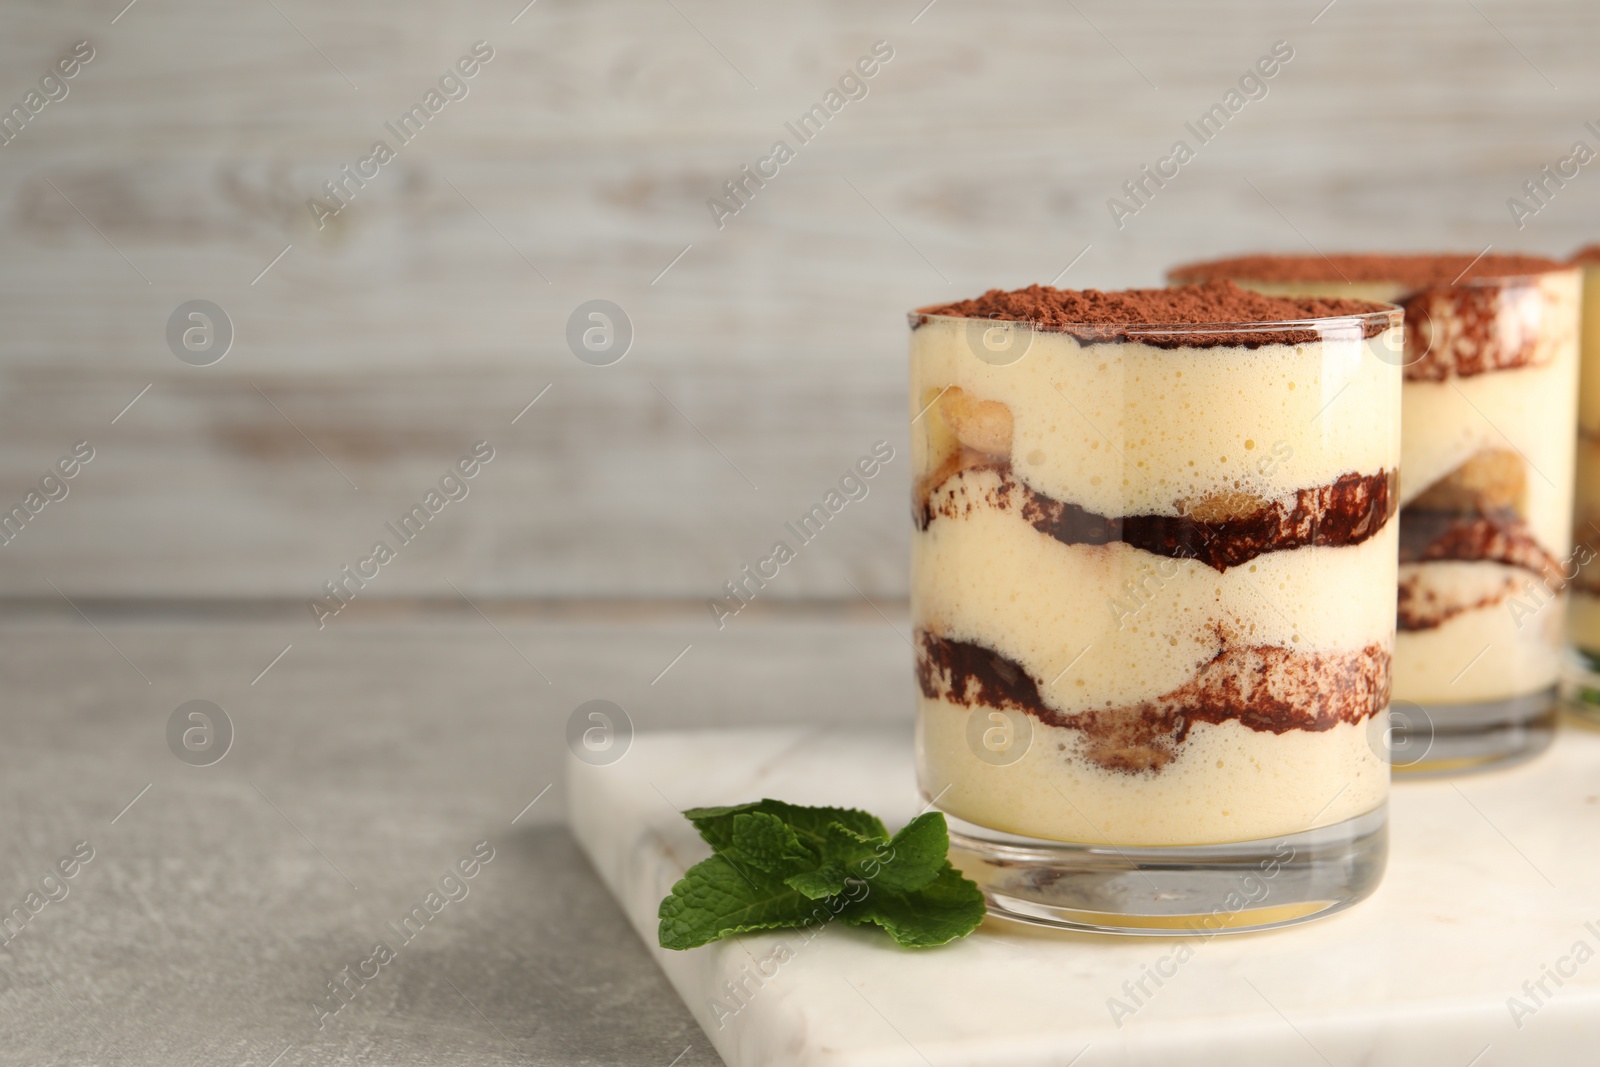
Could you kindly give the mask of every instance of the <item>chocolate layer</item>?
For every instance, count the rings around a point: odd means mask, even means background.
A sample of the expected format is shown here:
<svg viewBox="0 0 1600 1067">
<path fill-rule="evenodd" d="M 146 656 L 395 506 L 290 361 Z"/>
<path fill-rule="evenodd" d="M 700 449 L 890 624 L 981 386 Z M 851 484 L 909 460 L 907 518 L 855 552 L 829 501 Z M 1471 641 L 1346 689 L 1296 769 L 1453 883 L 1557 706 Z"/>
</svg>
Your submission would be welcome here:
<svg viewBox="0 0 1600 1067">
<path fill-rule="evenodd" d="M 1491 561 L 1524 569 L 1548 581 L 1560 581 L 1560 562 L 1536 540 L 1527 523 L 1512 509 L 1496 509 L 1486 514 L 1464 514 L 1432 511 L 1409 507 L 1401 510 L 1399 523 L 1400 563 L 1413 563 L 1447 560 L 1466 561 Z"/>
<path fill-rule="evenodd" d="M 1082 731 L 1084 758 L 1106 770 L 1157 773 L 1179 754 L 1193 724 L 1236 722 L 1252 730 L 1280 735 L 1292 730 L 1324 732 L 1341 723 L 1356 723 L 1382 712 L 1389 704 L 1391 660 L 1387 647 L 1378 643 L 1347 652 L 1301 652 L 1281 646 L 1224 646 L 1189 682 L 1152 700 L 1121 707 L 1092 709 L 1068 715 L 1046 705 L 1038 682 L 1020 664 L 975 642 L 949 640 L 919 629 L 918 680 L 923 696 L 960 705 L 1013 709 L 1033 716 L 1046 725 Z"/>
<path fill-rule="evenodd" d="M 1440 512 L 1410 506 L 1401 511 L 1399 520 L 1400 562 L 1406 564 L 1442 561 L 1491 562 L 1519 568 L 1538 577 L 1550 593 L 1559 593 L 1566 585 L 1560 562 L 1539 543 L 1524 520 L 1511 508 L 1495 508 L 1479 513 Z M 1430 582 L 1426 574 L 1401 575 L 1398 593 L 1397 629 L 1412 632 L 1436 628 L 1459 614 L 1495 605 L 1518 591 L 1519 582 L 1508 577 L 1496 591 L 1463 598 Z"/>
<path fill-rule="evenodd" d="M 1004 511 L 1013 507 L 1036 529 L 1067 545 L 1101 545 L 1120 542 L 1169 558 L 1196 559 L 1221 572 L 1267 553 L 1309 546 L 1336 547 L 1358 544 L 1375 535 L 1394 514 L 1398 501 L 1396 472 L 1384 471 L 1369 475 L 1346 473 L 1330 485 L 1301 489 L 1290 498 L 1244 504 L 1239 514 L 1221 518 L 1200 517 L 1192 507 L 1177 515 L 1108 516 L 1047 496 L 1016 478 L 1008 461 L 983 461 L 934 475 L 913 513 L 920 530 L 939 517 L 960 517 L 980 505 Z M 999 475 L 999 485 L 982 486 L 977 476 L 987 471 Z"/>
<path fill-rule="evenodd" d="M 1085 344 L 1137 342 L 1164 349 L 1228 346 L 1255 348 L 1265 345 L 1313 344 L 1323 339 L 1321 328 L 1298 326 L 1304 320 L 1360 317 L 1391 310 L 1387 305 L 1354 299 L 1265 296 L 1239 287 L 1224 278 L 1199 285 L 1114 291 L 1064 290 L 1038 285 L 1011 291 L 993 289 L 978 298 L 922 308 L 912 315 L 913 329 L 935 316 L 1023 322 L 1040 331 L 1067 333 Z M 1390 326 L 1387 316 L 1362 319 L 1360 326 L 1364 337 L 1374 337 Z M 1295 327 L 1275 328 L 1286 321 Z"/>
</svg>

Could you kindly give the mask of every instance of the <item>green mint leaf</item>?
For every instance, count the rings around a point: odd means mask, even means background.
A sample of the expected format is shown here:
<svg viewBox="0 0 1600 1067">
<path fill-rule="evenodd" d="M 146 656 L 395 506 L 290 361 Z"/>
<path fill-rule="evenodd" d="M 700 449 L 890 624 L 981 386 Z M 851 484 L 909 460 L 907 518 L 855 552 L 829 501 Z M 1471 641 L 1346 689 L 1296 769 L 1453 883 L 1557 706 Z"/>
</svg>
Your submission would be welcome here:
<svg viewBox="0 0 1600 1067">
<path fill-rule="evenodd" d="M 851 925 L 874 924 L 881 927 L 902 947 L 919 948 L 938 946 L 967 935 L 981 923 L 986 911 L 985 899 L 977 885 L 964 877 L 946 862 L 932 882 L 915 891 L 903 892 L 872 883 L 865 897 L 845 908 L 839 916 Z"/>
<path fill-rule="evenodd" d="M 949 842 L 947 827 L 943 813 L 929 812 L 915 818 L 897 833 L 886 848 L 881 846 L 873 861 L 861 863 L 854 872 L 874 886 L 894 891 L 907 892 L 918 890 L 935 881 L 947 865 Z"/>
<path fill-rule="evenodd" d="M 785 879 L 785 884 L 793 888 L 811 900 L 818 900 L 833 896 L 844 890 L 847 876 L 844 870 L 836 864 L 828 864 L 816 870 L 792 875 Z"/>
<path fill-rule="evenodd" d="M 797 835 L 800 841 L 814 852 L 820 853 L 829 824 L 837 823 L 863 836 L 888 839 L 889 835 L 882 822 L 870 814 L 854 809 L 798 806 L 771 799 L 733 806 L 694 808 L 683 813 L 695 826 L 705 840 L 719 853 L 733 846 L 733 821 L 737 815 L 758 812 L 775 816 L 789 826 Z"/>
<path fill-rule="evenodd" d="M 887 833 L 880 837 L 865 835 L 835 821 L 824 830 L 820 852 L 823 862 L 853 869 L 858 865 L 875 857 L 886 856 L 891 843 Z"/>
<path fill-rule="evenodd" d="M 911 891 L 931 883 L 945 866 L 949 845 L 947 828 L 942 812 L 929 812 L 914 819 L 889 840 L 864 836 L 836 822 L 827 828 L 821 853 L 825 871 L 830 866 L 837 867 L 842 876 L 858 879 L 899 891 Z"/>
<path fill-rule="evenodd" d="M 816 906 L 806 897 L 763 871 L 737 868 L 724 856 L 714 855 L 690 868 L 660 905 L 658 937 L 661 947 L 680 950 L 700 946 L 729 935 L 759 930 L 804 926 Z"/>
<path fill-rule="evenodd" d="M 851 925 L 877 925 L 904 947 L 933 947 L 969 934 L 985 917 L 985 901 L 980 889 L 947 862 L 948 832 L 943 813 L 920 814 L 891 838 L 878 818 L 854 809 L 798 806 L 767 799 L 748 804 L 694 809 L 684 812 L 716 854 L 691 868 L 660 904 L 658 938 L 663 948 L 688 949 L 736 934 L 769 929 L 800 927 L 828 920 L 834 913 Z"/>
<path fill-rule="evenodd" d="M 794 831 L 775 815 L 759 811 L 733 815 L 731 848 L 724 854 L 737 865 L 754 867 L 764 872 L 778 874 L 794 873 L 814 868 L 818 861 L 816 855 L 802 845 Z"/>
</svg>

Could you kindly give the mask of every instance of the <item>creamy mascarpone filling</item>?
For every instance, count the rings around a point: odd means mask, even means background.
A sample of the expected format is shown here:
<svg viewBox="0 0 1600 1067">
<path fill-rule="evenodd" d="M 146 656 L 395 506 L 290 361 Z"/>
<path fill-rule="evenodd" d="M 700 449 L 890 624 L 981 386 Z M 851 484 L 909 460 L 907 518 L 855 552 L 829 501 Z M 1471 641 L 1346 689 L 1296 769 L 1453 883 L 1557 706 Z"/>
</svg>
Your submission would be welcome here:
<svg viewBox="0 0 1600 1067">
<path fill-rule="evenodd" d="M 935 401 L 951 385 L 973 398 L 1004 402 L 1012 415 L 1011 473 L 1035 493 L 1111 517 L 1256 507 L 1349 477 L 1394 470 L 1399 448 L 1396 331 L 1365 341 L 1357 330 L 1313 344 L 1161 349 L 1130 342 L 1084 345 L 1065 333 L 1036 333 L 1024 358 L 1004 367 L 974 358 L 959 324 L 936 318 L 914 331 L 912 343 L 912 449 L 919 481 L 944 469 L 961 448 Z M 1025 672 L 1052 713 L 1065 717 L 1149 701 L 1189 685 L 1226 652 L 1263 647 L 1287 657 L 1348 656 L 1390 647 L 1395 619 L 1397 523 L 1391 518 L 1356 543 L 1271 550 L 1222 569 L 1122 543 L 1066 544 L 1030 523 L 1016 500 L 994 494 L 1004 475 L 992 469 L 962 471 L 960 504 L 937 513 L 913 538 L 913 622 L 920 631 L 993 650 Z M 946 810 L 983 826 L 1051 839 L 1135 845 L 1182 845 L 1254 839 L 1330 824 L 1369 811 L 1387 796 L 1387 768 L 1373 718 L 1275 732 L 1234 721 L 1197 722 L 1183 730 L 1170 759 L 1151 770 L 1110 769 L 1085 751 L 1086 731 L 1033 719 L 1033 740 L 1024 757 L 1002 766 L 976 756 L 967 731 L 985 706 L 919 695 L 919 754 L 922 788 Z"/>
<path fill-rule="evenodd" d="M 919 697 L 918 752 L 922 789 L 946 811 L 985 827 L 1044 839 L 1125 846 L 1180 846 L 1260 839 L 1330 825 L 1365 813 L 1385 802 L 1390 772 L 1382 753 L 1381 719 L 1338 725 L 1324 732 L 1290 731 L 1280 735 L 1250 729 L 1235 722 L 1195 724 L 1184 743 L 1184 755 L 1155 775 L 1112 774 L 1076 756 L 1085 738 L 1078 730 L 1034 724 L 1031 744 L 1020 760 L 1000 767 L 975 760 L 966 740 L 969 708 Z"/>
<path fill-rule="evenodd" d="M 1305 548 L 1269 553 L 1222 574 L 1194 560 L 1168 560 L 1120 543 L 1098 546 L 1066 546 L 1030 527 L 1015 514 L 984 507 L 957 519 L 937 519 L 913 541 L 912 572 L 917 626 L 945 638 L 979 643 L 1000 653 L 1048 685 L 1042 694 L 1050 706 L 1068 714 L 1091 707 L 1132 704 L 1182 686 L 1227 645 L 1270 645 L 1310 650 L 1352 649 L 1387 640 L 1394 628 L 1397 524 L 1392 521 L 1363 544 L 1335 549 Z"/>
<path fill-rule="evenodd" d="M 1528 466 L 1517 511 L 1546 553 L 1565 564 L 1572 549 L 1572 491 L 1576 468 L 1571 434 L 1577 397 L 1579 282 L 1577 270 L 1542 273 L 1503 301 L 1501 319 L 1494 324 L 1493 343 L 1531 345 L 1526 365 L 1437 381 L 1406 381 L 1403 388 L 1402 507 L 1486 450 L 1513 450 Z M 1536 692 L 1551 686 L 1557 674 L 1565 598 L 1539 609 L 1536 623 L 1518 606 L 1511 588 L 1532 576 L 1512 574 L 1493 560 L 1428 565 L 1427 595 L 1459 607 L 1476 601 L 1431 630 L 1400 632 L 1395 643 L 1394 698 L 1426 705 L 1495 700 Z M 1341 296 L 1400 301 L 1411 287 L 1397 283 L 1262 283 L 1236 278 L 1241 286 L 1268 294 Z M 1600 373 L 1585 378 L 1584 401 L 1590 424 L 1600 427 Z M 1600 297 L 1585 284 L 1585 331 L 1600 331 Z M 1579 477 L 1579 516 L 1590 506 L 1600 516 L 1600 485 L 1590 497 L 1584 491 L 1595 480 Z M 1573 641 L 1600 649 L 1599 628 L 1572 634 Z M 1522 597 L 1524 607 L 1553 599 L 1547 590 Z M 1460 333 L 1456 324 L 1440 322 L 1440 335 Z M 1487 645 L 1481 659 L 1463 676 L 1462 669 Z M 1496 600 L 1485 591 L 1496 585 L 1507 594 Z M 1583 613 L 1582 619 L 1600 618 L 1599 613 Z"/>
<path fill-rule="evenodd" d="M 1228 490 L 1249 490 L 1269 499 L 1335 481 L 1341 474 L 1395 469 L 1394 418 L 1388 402 L 1397 368 L 1372 354 L 1394 344 L 1395 330 L 1365 342 L 1358 327 L 1343 337 L 1309 345 L 1167 349 L 1136 343 L 1081 345 L 1068 334 L 1034 332 L 1025 355 L 1008 366 L 991 365 L 973 356 L 966 319 L 932 318 L 913 332 L 911 413 L 913 468 L 922 474 L 937 468 L 955 446 L 949 431 L 926 406 L 948 387 L 1009 406 L 1014 422 L 1011 457 L 1018 475 L 1042 494 L 1104 515 L 1177 514 L 1176 502 Z"/>
<path fill-rule="evenodd" d="M 1583 267 L 1582 342 L 1582 363 L 1579 393 L 1579 430 L 1574 527 L 1574 540 L 1600 551 L 1600 265 Z M 1568 617 L 1567 638 L 1573 645 L 1590 654 L 1600 654 L 1600 567 L 1600 560 L 1591 560 L 1582 570 L 1578 583 L 1570 590 L 1571 604 Z"/>
<path fill-rule="evenodd" d="M 1468 603 L 1477 595 L 1486 601 L 1452 615 L 1435 627 L 1417 631 L 1400 630 L 1395 639 L 1393 698 L 1428 705 L 1466 704 L 1505 699 L 1539 691 L 1555 684 L 1559 673 L 1566 594 L 1556 595 L 1525 570 L 1494 562 L 1448 562 L 1401 565 L 1402 586 L 1413 580 L 1433 589 L 1438 596 Z"/>
</svg>

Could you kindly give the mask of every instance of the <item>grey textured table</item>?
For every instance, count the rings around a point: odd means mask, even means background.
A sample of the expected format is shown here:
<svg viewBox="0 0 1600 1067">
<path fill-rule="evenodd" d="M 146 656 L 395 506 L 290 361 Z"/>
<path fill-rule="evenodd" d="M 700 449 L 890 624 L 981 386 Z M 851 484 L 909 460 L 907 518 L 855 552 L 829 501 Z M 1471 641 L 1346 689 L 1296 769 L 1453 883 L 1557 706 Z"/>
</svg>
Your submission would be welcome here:
<svg viewBox="0 0 1600 1067">
<path fill-rule="evenodd" d="M 561 825 L 566 718 L 593 696 L 618 701 L 641 729 L 723 723 L 898 716 L 908 711 L 907 652 L 899 637 L 870 609 L 756 616 L 718 633 L 700 613 L 523 612 L 484 604 L 490 621 L 467 609 L 399 615 L 374 608 L 319 631 L 294 607 L 269 618 L 123 615 L 112 606 L 80 603 L 95 627 L 70 611 L 0 618 L 0 805 L 0 903 L 9 914 L 83 840 L 95 854 L 11 935 L 0 951 L 0 1064 L 628 1064 L 687 1067 L 720 1062 Z M 237 730 L 230 752 L 213 766 L 186 766 L 168 748 L 165 725 L 174 708 L 193 698 L 220 704 Z M 495 855 L 405 943 L 391 929 L 484 839 Z M 381 939 L 396 951 L 335 1015 L 327 984 L 355 972 Z M 251 684 L 286 644 L 290 651 Z"/>
</svg>

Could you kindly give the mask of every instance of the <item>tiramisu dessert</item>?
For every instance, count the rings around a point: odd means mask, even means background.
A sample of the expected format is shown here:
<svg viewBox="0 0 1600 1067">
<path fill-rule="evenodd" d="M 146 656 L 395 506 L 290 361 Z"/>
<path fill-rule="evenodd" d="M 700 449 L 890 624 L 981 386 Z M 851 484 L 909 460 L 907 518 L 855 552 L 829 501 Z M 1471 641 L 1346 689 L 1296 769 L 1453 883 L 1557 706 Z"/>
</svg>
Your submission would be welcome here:
<svg viewBox="0 0 1600 1067">
<path fill-rule="evenodd" d="M 1577 574 L 1570 584 L 1567 635 L 1574 655 L 1564 683 L 1567 707 L 1591 717 L 1600 717 L 1600 562 L 1595 561 L 1600 552 L 1600 243 L 1580 250 L 1571 261 L 1581 269 L 1582 285 L 1581 333 L 1573 557 L 1565 572 Z"/>
<path fill-rule="evenodd" d="M 1221 281 L 1187 288 L 1106 292 L 1032 287 L 912 312 L 911 394 L 914 512 L 912 614 L 917 657 L 919 778 L 925 797 L 955 819 L 957 860 L 1006 913 L 1066 925 L 1121 929 L 1131 915 L 1209 915 L 1204 858 L 1226 844 L 1231 872 L 1318 828 L 1335 828 L 1279 886 L 1273 905 L 1322 911 L 1365 895 L 1380 874 L 1388 767 L 1376 723 L 1389 701 L 1395 598 L 1400 377 L 1388 353 L 1399 347 L 1399 310 L 1362 300 L 1267 297 Z M 1107 874 L 1105 848 L 1139 872 L 1128 882 Z M 1340 885 L 1331 888 L 1311 868 L 1331 857 Z"/>
<path fill-rule="evenodd" d="M 1561 660 L 1571 527 L 1579 315 L 1579 271 L 1552 260 L 1520 254 L 1251 256 L 1185 266 L 1170 272 L 1175 283 L 1225 278 L 1263 294 L 1375 299 L 1401 303 L 1406 313 L 1404 350 L 1388 357 L 1403 368 L 1403 449 L 1400 497 L 1400 578 L 1393 698 L 1420 706 L 1428 737 L 1417 739 L 1428 753 L 1400 771 L 1441 772 L 1485 767 L 1534 754 L 1549 743 Z"/>
</svg>

